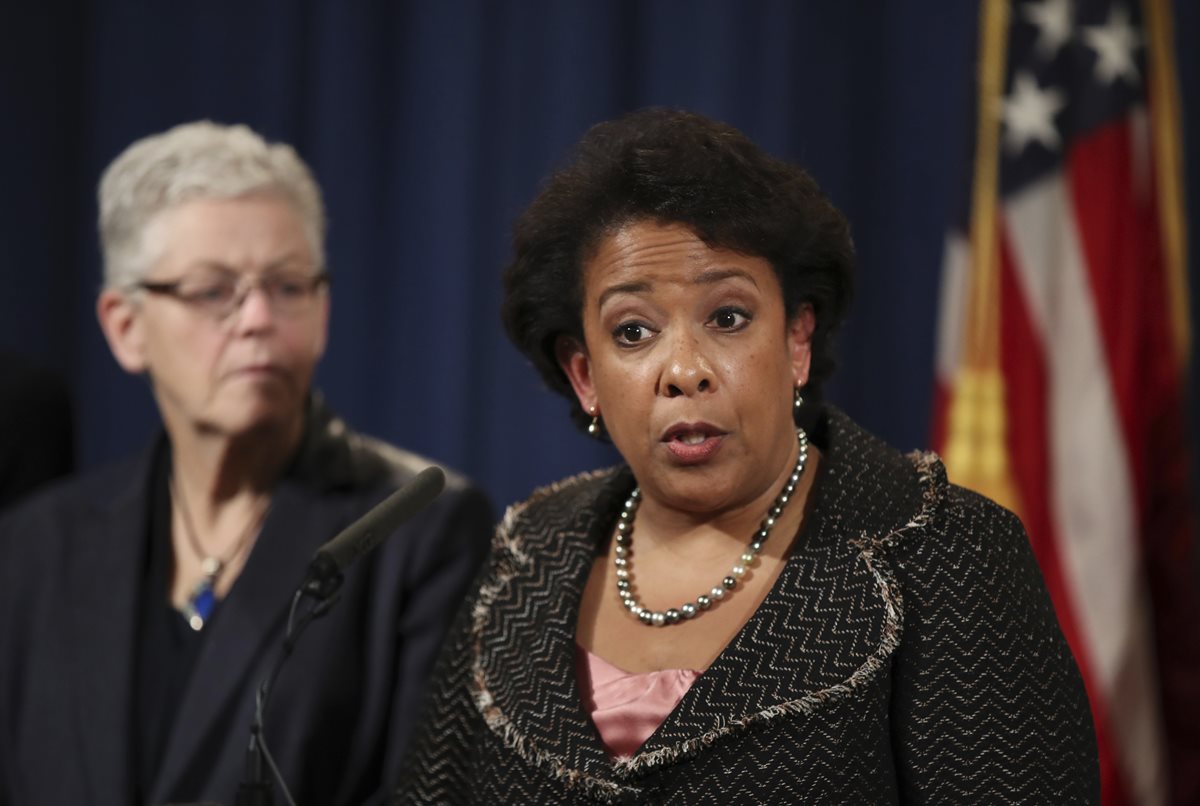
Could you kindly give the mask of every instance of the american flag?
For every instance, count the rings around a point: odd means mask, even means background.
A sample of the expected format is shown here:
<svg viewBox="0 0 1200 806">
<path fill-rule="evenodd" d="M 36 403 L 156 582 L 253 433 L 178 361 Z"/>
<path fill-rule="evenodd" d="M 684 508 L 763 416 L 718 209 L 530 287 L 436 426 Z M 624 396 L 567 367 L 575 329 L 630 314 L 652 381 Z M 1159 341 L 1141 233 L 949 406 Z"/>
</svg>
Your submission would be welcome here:
<svg viewBox="0 0 1200 806">
<path fill-rule="evenodd" d="M 952 481 L 977 489 L 1017 512 L 1026 526 L 1063 628 L 1085 678 L 1097 731 L 1105 804 L 1200 804 L 1200 596 L 1192 556 L 1194 540 L 1184 400 L 1189 341 L 1180 148 L 1169 0 L 981 0 L 973 175 L 962 218 L 946 238 L 937 363 L 938 380 L 934 435 Z"/>
</svg>

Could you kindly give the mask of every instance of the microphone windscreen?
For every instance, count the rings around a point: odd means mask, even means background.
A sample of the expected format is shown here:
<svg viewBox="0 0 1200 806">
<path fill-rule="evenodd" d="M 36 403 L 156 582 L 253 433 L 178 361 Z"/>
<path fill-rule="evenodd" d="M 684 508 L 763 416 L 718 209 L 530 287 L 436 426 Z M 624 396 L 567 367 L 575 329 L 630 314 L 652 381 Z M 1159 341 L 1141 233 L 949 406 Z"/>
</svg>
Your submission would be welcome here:
<svg viewBox="0 0 1200 806">
<path fill-rule="evenodd" d="M 430 504 L 445 488 L 445 476 L 441 467 L 431 466 L 423 470 L 407 483 L 346 528 L 317 551 L 309 567 L 309 578 L 326 579 L 342 571 L 360 557 L 373 549 L 394 532 L 396 528 Z"/>
</svg>

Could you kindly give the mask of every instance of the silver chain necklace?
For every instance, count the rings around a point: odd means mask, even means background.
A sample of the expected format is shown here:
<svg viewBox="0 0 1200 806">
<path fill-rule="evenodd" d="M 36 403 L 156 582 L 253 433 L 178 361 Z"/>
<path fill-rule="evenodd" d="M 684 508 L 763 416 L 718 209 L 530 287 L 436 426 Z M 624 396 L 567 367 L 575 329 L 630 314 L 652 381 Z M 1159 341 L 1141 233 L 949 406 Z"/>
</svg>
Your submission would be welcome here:
<svg viewBox="0 0 1200 806">
<path fill-rule="evenodd" d="M 735 589 L 739 581 L 757 561 L 773 527 L 791 498 L 806 466 L 808 442 L 806 432 L 800 427 L 795 431 L 799 444 L 799 452 L 796 464 L 783 489 L 768 511 L 759 528 L 752 536 L 747 549 L 719 584 L 712 587 L 708 594 L 697 596 L 694 602 L 690 601 L 664 611 L 653 611 L 643 606 L 634 592 L 631 558 L 631 542 L 634 518 L 640 502 L 640 488 L 635 488 L 625 503 L 617 523 L 614 551 L 614 561 L 617 591 L 624 607 L 644 624 L 650 626 L 667 626 L 692 618 L 712 607 L 713 602 L 724 598 Z"/>
<path fill-rule="evenodd" d="M 190 627 L 195 631 L 201 631 L 210 618 L 217 604 L 215 589 L 219 579 L 228 566 L 240 556 L 260 529 L 270 507 L 269 503 L 251 520 L 226 557 L 211 555 L 204 551 L 198 540 L 188 507 L 180 489 L 176 485 L 172 474 L 168 474 L 168 485 L 171 498 L 179 508 L 186 538 L 193 552 L 200 561 L 203 577 L 195 586 L 180 611 Z"/>
</svg>

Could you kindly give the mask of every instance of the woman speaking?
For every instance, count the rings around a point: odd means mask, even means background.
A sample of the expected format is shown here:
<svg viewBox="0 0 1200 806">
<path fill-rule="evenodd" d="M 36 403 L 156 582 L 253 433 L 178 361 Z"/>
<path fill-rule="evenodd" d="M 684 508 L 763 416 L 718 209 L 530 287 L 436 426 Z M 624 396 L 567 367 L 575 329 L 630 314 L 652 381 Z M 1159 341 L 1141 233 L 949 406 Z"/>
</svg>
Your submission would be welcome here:
<svg viewBox="0 0 1200 806">
<path fill-rule="evenodd" d="M 1094 740 L 1085 692 L 1018 519 L 998 505 L 950 483 L 934 454 L 900 455 L 818 398 L 832 367 L 831 340 L 849 301 L 853 252 L 846 222 L 803 170 L 768 156 L 737 130 L 697 115 L 652 108 L 594 128 L 517 222 L 503 314 L 508 333 L 552 388 L 569 398 L 576 421 L 595 437 L 611 439 L 626 465 L 563 480 L 510 509 L 495 539 L 491 564 L 447 645 L 400 799 L 406 802 L 548 803 L 581 800 L 689 803 L 770 802 L 865 803 L 1096 802 L 1099 796 Z"/>
</svg>

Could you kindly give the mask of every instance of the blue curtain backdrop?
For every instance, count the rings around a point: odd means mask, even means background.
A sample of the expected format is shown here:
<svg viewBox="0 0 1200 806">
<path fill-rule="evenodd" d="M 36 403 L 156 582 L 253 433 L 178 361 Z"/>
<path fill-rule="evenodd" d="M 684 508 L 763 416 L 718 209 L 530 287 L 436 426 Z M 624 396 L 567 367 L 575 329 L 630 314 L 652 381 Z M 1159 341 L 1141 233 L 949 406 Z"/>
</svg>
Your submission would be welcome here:
<svg viewBox="0 0 1200 806">
<path fill-rule="evenodd" d="M 503 505 L 564 474 L 614 461 L 614 454 L 571 429 L 563 400 L 549 394 L 503 336 L 497 313 L 511 221 L 535 193 L 541 179 L 591 123 L 656 103 L 690 108 L 734 123 L 770 151 L 806 165 L 852 221 L 860 258 L 858 298 L 840 341 L 841 366 L 828 396 L 899 448 L 927 446 L 936 304 L 943 234 L 966 170 L 976 18 L 974 2 L 667 0 L 470 0 L 411 2 L 256 0 L 199 3 L 109 2 L 9 4 L 0 13 L 0 159 L 4 184 L 0 200 L 0 345 L 62 374 L 75 393 L 79 465 L 92 466 L 141 446 L 158 422 L 146 385 L 121 373 L 105 347 L 92 312 L 99 275 L 93 188 L 104 165 L 135 138 L 196 118 L 247 123 L 269 137 L 292 142 L 315 169 L 330 211 L 329 256 L 334 279 L 331 344 L 317 378 L 328 399 L 355 425 L 474 475 Z M 1187 180 L 1194 212 L 1200 204 L 1200 3 L 1178 0 L 1175 11 L 1190 158 Z M 1190 218 L 1193 270 L 1200 247 L 1196 212 Z"/>
</svg>

